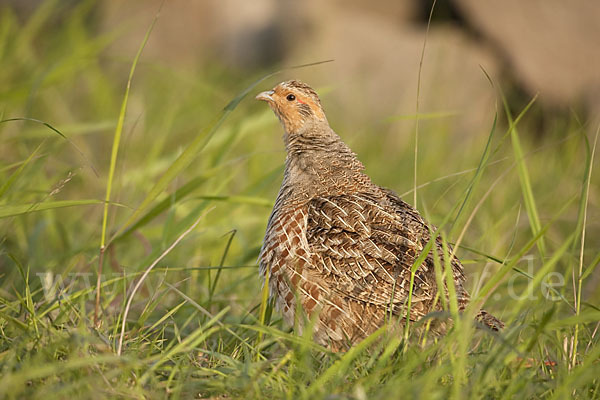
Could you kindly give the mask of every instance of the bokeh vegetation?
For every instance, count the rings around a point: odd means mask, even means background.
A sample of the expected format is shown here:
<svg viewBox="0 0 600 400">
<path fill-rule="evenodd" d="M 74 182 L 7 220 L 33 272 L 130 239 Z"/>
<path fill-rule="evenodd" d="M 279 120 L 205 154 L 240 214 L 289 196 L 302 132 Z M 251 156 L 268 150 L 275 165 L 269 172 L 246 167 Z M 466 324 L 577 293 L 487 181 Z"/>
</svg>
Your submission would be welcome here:
<svg viewBox="0 0 600 400">
<path fill-rule="evenodd" d="M 380 332 L 345 354 L 333 354 L 294 334 L 269 307 L 261 321 L 262 297 L 256 262 L 265 226 L 281 179 L 285 155 L 278 122 L 267 107 L 241 95 L 270 71 L 231 71 L 217 62 L 178 68 L 140 58 L 132 77 L 126 111 L 122 107 L 134 56 L 119 60 L 106 55 L 107 48 L 124 34 L 119 30 L 99 34 L 89 23 L 93 2 L 83 2 L 63 14 L 57 2 L 46 2 L 22 22 L 8 7 L 0 13 L 0 334 L 0 395 L 7 398 L 123 397 L 146 398 L 400 398 L 493 398 L 497 397 L 598 398 L 600 294 L 598 276 L 600 223 L 592 215 L 600 199 L 594 164 L 595 129 L 572 113 L 562 117 L 539 117 L 535 98 L 528 105 L 504 103 L 501 83 L 490 80 L 490 92 L 498 95 L 498 115 L 489 115 L 489 132 L 476 132 L 458 143 L 444 133 L 458 116 L 431 109 L 419 118 L 417 207 L 429 220 L 442 227 L 443 237 L 453 244 L 460 238 L 459 255 L 464 262 L 472 295 L 508 324 L 499 335 L 473 328 L 468 317 L 460 318 L 446 337 L 417 341 Z M 327 103 L 332 86 L 319 89 L 332 126 L 356 151 L 374 180 L 413 201 L 414 110 L 360 127 Z M 177 245 L 156 264 L 134 297 L 125 324 L 122 355 L 117 354 L 127 299 L 142 273 L 178 239 Z M 110 186 L 99 315 L 95 324 L 95 293 L 103 231 L 104 199 Z M 248 93 L 261 91 L 300 69 L 266 79 Z M 114 175 L 110 178 L 111 153 L 117 142 Z M 540 133 L 540 118 L 550 121 Z M 120 141 L 114 141 L 123 117 Z M 198 220 L 197 228 L 183 235 Z"/>
</svg>

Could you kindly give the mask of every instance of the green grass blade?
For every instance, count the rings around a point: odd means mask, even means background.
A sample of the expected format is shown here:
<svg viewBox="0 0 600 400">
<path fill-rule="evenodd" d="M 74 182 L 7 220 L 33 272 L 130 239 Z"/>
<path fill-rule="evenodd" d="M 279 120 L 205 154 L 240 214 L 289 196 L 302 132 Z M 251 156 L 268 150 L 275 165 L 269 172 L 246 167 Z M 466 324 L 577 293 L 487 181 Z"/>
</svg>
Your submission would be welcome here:
<svg viewBox="0 0 600 400">
<path fill-rule="evenodd" d="M 117 231 L 111 240 L 119 236 L 141 217 L 153 201 L 162 193 L 178 174 L 191 164 L 194 159 L 198 154 L 209 142 L 218 129 L 245 96 L 259 84 L 274 74 L 269 74 L 256 81 L 249 86 L 226 105 L 219 116 L 199 135 L 189 144 L 183 152 L 159 179 L 151 189 L 142 202 L 135 211 Z"/>
<path fill-rule="evenodd" d="M 495 132 L 497 124 L 497 113 L 495 113 L 492 125 L 488 137 L 485 147 L 474 175 L 467 187 L 465 196 L 451 225 L 450 232 L 452 230 L 469 201 L 474 188 L 476 187 L 480 179 L 489 159 L 490 155 L 490 149 L 494 132 Z"/>
<path fill-rule="evenodd" d="M 588 277 L 595 269 L 599 264 L 600 266 L 600 253 L 598 253 L 594 259 L 590 264 L 585 270 L 581 276 L 582 280 Z"/>
<path fill-rule="evenodd" d="M 24 118 L 21 117 L 17 118 L 12 118 L 0 120 L 0 123 L 13 122 L 18 121 L 22 121 L 33 122 L 42 125 L 46 127 L 52 131 L 57 134 L 76 150 L 85 163 L 89 166 L 96 176 L 100 176 L 99 175 L 96 169 L 89 159 L 80 148 L 65 135 L 59 130 L 47 122 L 32 118 Z"/>
<path fill-rule="evenodd" d="M 589 199 L 589 192 L 592 174 L 593 164 L 597 144 L 598 136 L 600 132 L 600 125 L 597 130 L 592 148 L 590 154 L 588 145 L 586 168 L 583 181 L 579 215 L 577 229 L 577 233 L 582 232 L 580 233 L 581 241 L 579 259 L 579 265 L 576 282 L 577 285 L 575 301 L 576 315 L 580 315 L 581 311 L 582 295 L 583 277 L 584 271 L 583 272 L 586 231 L 587 215 Z M 577 353 L 580 326 L 576 323 L 573 343 L 572 360 L 572 364 L 575 365 L 577 359 L 578 351 Z"/>
<path fill-rule="evenodd" d="M 18 178 L 20 176 L 24 169 L 34 158 L 42 147 L 43 143 L 41 143 L 19 167 L 13 173 L 0 188 L 0 196 L 1 198 L 4 194 L 12 185 Z"/>
<path fill-rule="evenodd" d="M 108 209 L 111 196 L 112 188 L 118 153 L 128 102 L 131 85 L 132 80 L 139 60 L 154 27 L 160 15 L 160 9 L 159 9 L 146 33 L 134 59 L 130 70 L 123 99 L 121 106 L 117 124 L 114 135 L 111 154 L 109 173 L 107 181 L 105 201 L 102 223 L 102 228 L 100 248 L 103 249 L 105 248 L 108 213 Z"/>
<path fill-rule="evenodd" d="M 509 124 L 509 130 L 515 158 L 517 165 L 519 179 L 526 210 L 528 214 L 532 234 L 535 235 L 541 230 L 541 225 L 533 191 L 531 185 L 529 174 L 525 161 L 523 152 L 515 122 L 512 117 L 506 98 L 503 96 L 503 102 L 506 114 Z M 545 247 L 545 240 L 541 236 L 537 244 L 542 260 L 546 252 Z"/>
<path fill-rule="evenodd" d="M 29 204 L 10 205 L 0 206 L 0 218 L 12 217 L 13 216 L 54 209 L 77 206 L 94 205 L 103 203 L 103 200 L 90 199 L 85 200 L 63 200 Z"/>
<path fill-rule="evenodd" d="M 149 210 L 143 215 L 132 225 L 123 231 L 111 241 L 120 240 L 128 236 L 136 230 L 144 226 L 170 207 L 174 202 L 182 200 L 184 198 L 192 192 L 204 182 L 206 181 L 206 176 L 201 176 L 193 179 L 175 191 L 172 196 L 170 196 L 161 201 Z"/>
<path fill-rule="evenodd" d="M 254 88 L 267 79 L 284 71 L 284 69 L 263 76 L 251 84 L 241 92 L 225 106 L 219 115 L 187 146 L 183 152 L 170 166 L 154 185 L 136 210 L 117 231 L 110 240 L 111 242 L 122 234 L 132 226 L 144 213 L 150 205 L 184 169 L 190 165 L 194 159 L 206 146 L 222 124 L 239 104 Z M 285 69 L 296 69 L 331 62 L 332 60 L 306 64 L 290 67 Z"/>
<path fill-rule="evenodd" d="M 378 339 L 379 339 L 388 327 L 384 326 L 351 348 L 338 360 L 321 374 L 307 389 L 306 394 L 308 398 L 316 395 L 321 391 L 328 382 L 336 378 L 341 380 L 344 377 L 353 360 L 359 356 Z"/>
<path fill-rule="evenodd" d="M 528 241 L 511 261 L 503 265 L 486 283 L 471 302 L 469 307 L 480 307 L 482 302 L 499 283 L 509 271 L 511 271 L 521 259 L 541 238 L 555 221 L 567 210 L 569 205 L 576 199 L 573 198 L 565 204 L 559 212 Z"/>
</svg>

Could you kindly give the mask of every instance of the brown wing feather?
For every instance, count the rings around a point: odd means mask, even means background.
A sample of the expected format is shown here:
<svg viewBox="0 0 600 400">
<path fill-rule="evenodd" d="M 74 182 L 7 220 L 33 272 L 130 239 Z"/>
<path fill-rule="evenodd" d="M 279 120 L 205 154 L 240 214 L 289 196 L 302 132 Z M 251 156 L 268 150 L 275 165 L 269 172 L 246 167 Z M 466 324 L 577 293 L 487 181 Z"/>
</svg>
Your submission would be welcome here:
<svg viewBox="0 0 600 400">
<path fill-rule="evenodd" d="M 385 193 L 387 198 L 394 206 L 401 218 L 405 220 L 412 220 L 415 227 L 420 226 L 423 233 L 427 238 L 427 242 L 430 237 L 429 232 L 433 232 L 437 229 L 435 226 L 427 224 L 416 209 L 399 198 L 397 194 L 389 189 L 380 188 Z M 453 279 L 457 287 L 457 294 L 461 308 L 467 304 L 469 299 L 469 295 L 463 287 L 465 279 L 463 266 L 458 258 L 453 255 L 451 263 L 453 274 Z M 437 252 L 438 255 L 443 254 L 443 247 L 441 238 L 438 236 L 436 240 Z M 427 260 L 433 266 L 433 253 L 429 253 Z M 453 253 L 452 245 L 448 245 L 448 252 Z"/>
<path fill-rule="evenodd" d="M 315 266 L 321 269 L 327 279 L 336 282 L 332 287 L 346 298 L 379 306 L 394 305 L 394 313 L 400 313 L 407 300 L 410 283 L 410 269 L 430 237 L 429 230 L 419 213 L 392 193 L 382 192 L 382 196 L 366 193 L 315 198 L 308 204 L 307 239 L 311 251 L 319 261 Z M 412 318 L 417 318 L 430 311 L 437 288 L 433 266 L 432 253 L 416 271 L 413 292 Z M 462 267 L 456 259 L 455 274 L 462 293 Z"/>
</svg>

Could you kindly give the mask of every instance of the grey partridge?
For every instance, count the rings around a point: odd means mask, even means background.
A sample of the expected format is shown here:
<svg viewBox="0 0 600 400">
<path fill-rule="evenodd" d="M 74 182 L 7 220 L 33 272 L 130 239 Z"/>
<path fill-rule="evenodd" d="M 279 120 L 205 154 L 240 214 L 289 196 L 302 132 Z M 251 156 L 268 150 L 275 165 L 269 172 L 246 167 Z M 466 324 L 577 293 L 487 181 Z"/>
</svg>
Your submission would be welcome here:
<svg viewBox="0 0 600 400">
<path fill-rule="evenodd" d="M 266 101 L 283 124 L 287 155 L 283 181 L 268 223 L 259 259 L 259 270 L 263 280 L 268 272 L 269 293 L 287 323 L 293 325 L 296 321 L 301 331 L 308 318 L 315 318 L 314 340 L 335 351 L 343 350 L 363 339 L 383 325 L 390 314 L 397 315 L 401 325 L 406 318 L 411 276 L 411 267 L 429 240 L 432 227 L 425 222 L 417 210 L 402 200 L 393 192 L 375 185 L 363 172 L 364 167 L 353 152 L 330 127 L 316 92 L 306 84 L 293 80 L 278 84 L 272 90 L 260 93 L 255 99 Z M 430 251 L 424 261 L 415 271 L 409 320 L 417 320 L 430 312 L 443 310 L 437 291 L 434 266 L 434 252 Z M 470 299 L 464 285 L 463 265 L 453 256 L 451 266 L 459 308 L 463 310 Z M 496 331 L 503 326 L 502 322 L 482 310 L 476 318 Z M 439 237 L 435 243 L 437 256 L 443 254 L 442 243 Z M 302 310 L 304 316 L 295 316 L 297 310 Z M 445 287 L 441 292 L 448 295 Z"/>
</svg>

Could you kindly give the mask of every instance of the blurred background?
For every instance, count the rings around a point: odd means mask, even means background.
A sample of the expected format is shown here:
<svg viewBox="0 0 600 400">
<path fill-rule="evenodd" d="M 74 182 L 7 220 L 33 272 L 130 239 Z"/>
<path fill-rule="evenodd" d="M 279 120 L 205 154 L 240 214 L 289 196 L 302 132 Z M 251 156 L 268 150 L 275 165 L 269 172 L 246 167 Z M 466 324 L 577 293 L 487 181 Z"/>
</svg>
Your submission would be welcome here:
<svg viewBox="0 0 600 400">
<path fill-rule="evenodd" d="M 537 96 L 518 127 L 542 224 L 558 218 L 548 233 L 549 248 L 559 246 L 578 224 L 579 202 L 575 201 L 559 216 L 563 206 L 581 193 L 586 167 L 586 137 L 593 138 L 600 121 L 600 1 L 438 0 L 427 32 L 432 1 L 372 1 L 210 0 L 189 2 L 166 0 L 134 75 L 111 199 L 121 206 L 109 208 L 109 235 L 119 229 L 173 162 L 235 95 L 262 76 L 283 67 L 328 60 L 333 62 L 285 72 L 262 83 L 252 93 L 266 90 L 288 77 L 303 80 L 318 90 L 332 126 L 358 154 L 376 183 L 392 188 L 412 203 L 414 146 L 417 98 L 420 112 L 419 133 L 418 208 L 437 224 L 462 197 L 492 130 L 495 151 L 485 177 L 456 226 L 462 227 L 478 200 L 484 202 L 466 232 L 465 243 L 487 255 L 508 256 L 513 246 L 531 239 L 530 219 L 525 209 L 511 146 L 506 140 L 507 120 L 501 98 L 502 93 L 514 118 Z M 131 63 L 162 1 L 0 0 L 0 113 L 3 118 L 34 118 L 49 123 L 70 139 L 69 143 L 43 125 L 18 120 L 0 125 L 0 158 L 4 182 L 19 172 L 1 198 L 5 207 L 37 205 L 52 200 L 99 199 L 104 198 L 113 135 Z M 223 273 L 215 297 L 246 311 L 259 298 L 255 264 L 270 208 L 277 192 L 285 156 L 279 124 L 268 108 L 247 96 L 188 167 L 157 198 L 165 204 L 132 234 L 113 242 L 107 273 L 139 270 L 195 217 L 214 205 L 200 231 L 169 257 L 166 264 L 192 269 L 189 290 L 201 299 L 215 276 L 196 268 L 220 264 L 244 267 L 239 274 Z M 12 274 L 13 256 L 35 271 L 95 271 L 103 207 L 95 205 L 39 212 L 10 213 L 2 221 L 3 236 L 0 266 L 5 276 Z M 599 180 L 592 177 L 587 218 L 586 262 L 592 260 L 600 246 Z M 475 286 L 488 260 L 471 253 L 463 253 Z M 586 281 L 586 292 L 597 298 L 598 276 Z M 569 272 L 578 255 L 574 254 L 562 266 Z M 227 243 L 231 231 L 236 232 L 230 248 Z M 485 194 L 498 180 L 492 195 Z M 185 185 L 186 194 L 174 194 Z M 502 304 L 500 314 L 511 306 Z"/>
<path fill-rule="evenodd" d="M 320 1 L 262 0 L 247 2 L 235 0 L 187 2 L 173 0 L 165 2 L 159 21 L 144 54 L 144 61 L 168 68 L 195 70 L 216 65 L 227 73 L 250 76 L 258 71 L 270 71 L 279 66 L 287 66 L 332 59 L 335 63 L 293 72 L 314 85 L 333 89 L 330 102 L 341 113 L 352 113 L 353 117 L 371 120 L 412 113 L 415 107 L 417 79 L 427 23 L 433 1 L 410 0 L 401 2 L 380 0 L 366 4 L 360 1 Z M 532 96 L 539 93 L 539 104 L 546 117 L 563 113 L 575 112 L 583 118 L 597 113 L 600 101 L 600 4 L 583 0 L 570 5 L 559 0 L 506 1 L 446 0 L 437 2 L 432 19 L 422 71 L 421 105 L 423 112 L 444 112 L 461 115 L 453 130 L 464 134 L 488 127 L 488 115 L 493 109 L 494 94 L 483 70 L 502 86 L 515 104 L 528 102 Z M 123 1 L 109 0 L 98 2 L 66 0 L 57 3 L 52 18 L 43 28 L 46 33 L 62 24 L 85 3 L 90 8 L 82 21 L 90 35 L 115 34 L 101 54 L 104 64 L 130 58 L 134 55 L 149 24 L 162 1 Z M 39 0 L 1 0 L 2 7 L 11 11 L 22 24 L 46 1 Z"/>
</svg>

